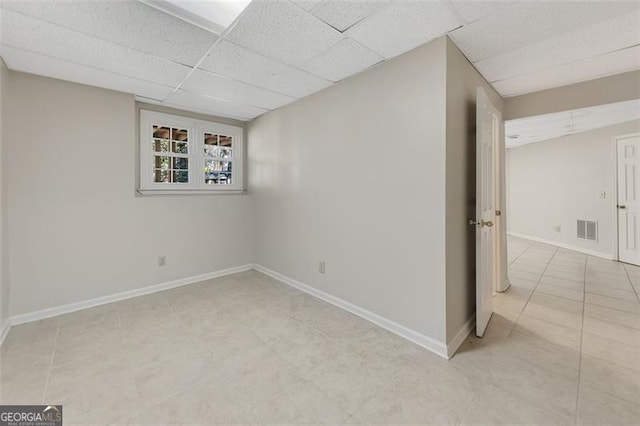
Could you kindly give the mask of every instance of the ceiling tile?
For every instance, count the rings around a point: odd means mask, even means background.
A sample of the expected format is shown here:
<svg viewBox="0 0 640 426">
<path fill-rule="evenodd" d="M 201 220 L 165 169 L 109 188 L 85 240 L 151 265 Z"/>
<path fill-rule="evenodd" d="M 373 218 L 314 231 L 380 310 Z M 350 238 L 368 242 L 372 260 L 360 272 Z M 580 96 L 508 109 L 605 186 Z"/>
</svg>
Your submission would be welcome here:
<svg viewBox="0 0 640 426">
<path fill-rule="evenodd" d="M 193 92 L 199 93 L 232 102 L 256 106 L 266 109 L 274 109 L 289 103 L 295 100 L 295 98 L 265 90 L 260 88 L 203 71 L 195 70 L 181 86 L 182 89 Z"/>
<path fill-rule="evenodd" d="M 162 99 L 172 92 L 172 88 L 97 69 L 26 51 L 5 46 L 0 46 L 0 54 L 11 70 L 40 75 L 47 77 L 89 85 L 142 96 L 153 99 Z"/>
<path fill-rule="evenodd" d="M 571 2 L 550 1 L 552 2 L 515 2 L 512 6 L 505 8 L 494 14 L 453 31 L 450 35 L 457 45 L 471 61 L 475 62 L 510 51 L 535 42 L 577 29 L 581 27 L 599 22 L 623 13 L 627 13 L 640 7 L 637 2 L 583 2 L 579 1 Z"/>
<path fill-rule="evenodd" d="M 329 80 L 338 81 L 351 75 L 359 72 L 385 59 L 350 39 L 345 39 L 325 52 L 316 57 L 303 66 L 303 68 L 314 74 L 318 75 Z"/>
<path fill-rule="evenodd" d="M 636 10 L 590 26 L 585 27 L 517 49 L 475 63 L 476 67 L 489 82 L 501 80 L 599 55 L 631 46 L 640 44 L 640 15 Z"/>
<path fill-rule="evenodd" d="M 630 71 L 640 69 L 640 45 L 630 48 L 587 59 L 529 74 L 495 82 L 491 85 L 503 96 L 513 96 L 565 85 Z"/>
<path fill-rule="evenodd" d="M 141 53 L 123 46 L 85 35 L 17 13 L 2 10 L 2 26 L 0 34 L 3 45 L 42 54 L 75 63 L 133 77 L 168 86 L 177 86 L 191 69 L 187 67 L 161 58 Z"/>
<path fill-rule="evenodd" d="M 461 25 L 452 8 L 448 3 L 432 1 L 422 2 L 394 2 L 388 7 L 373 15 L 350 28 L 345 34 L 386 58 L 390 58 L 405 52 L 425 43 Z"/>
<path fill-rule="evenodd" d="M 343 37 L 339 32 L 325 24 L 291 3 L 282 1 L 254 1 L 247 8 L 236 25 L 225 39 L 237 44 L 292 65 L 299 65 L 306 62 L 340 41 Z"/>
<path fill-rule="evenodd" d="M 320 90 L 331 85 L 331 82 L 290 66 L 225 41 L 221 41 L 199 67 L 205 70 L 210 71 L 222 76 L 246 82 L 273 91 L 299 98 Z"/>
<path fill-rule="evenodd" d="M 164 100 L 163 105 L 171 106 L 187 110 L 226 117 L 247 120 L 254 118 L 268 111 L 267 110 L 255 107 L 226 102 L 215 98 L 182 90 L 178 90 L 170 95 Z"/>
<path fill-rule="evenodd" d="M 313 14 L 324 22 L 330 25 L 339 31 L 343 32 L 366 17 L 379 10 L 389 3 L 385 0 L 365 0 L 355 1 L 333 0 L 326 0 L 313 10 Z"/>
<path fill-rule="evenodd" d="M 125 1 L 2 1 L 2 7 L 16 11 L 80 32 L 180 63 L 192 66 L 203 56 L 216 39 L 216 35 L 136 1 L 127 0 Z"/>
<path fill-rule="evenodd" d="M 489 1 L 467 0 L 453 0 L 452 3 L 459 12 L 465 23 L 470 23 L 489 15 L 496 13 L 505 8 L 510 7 L 513 3 L 502 1 Z"/>
</svg>

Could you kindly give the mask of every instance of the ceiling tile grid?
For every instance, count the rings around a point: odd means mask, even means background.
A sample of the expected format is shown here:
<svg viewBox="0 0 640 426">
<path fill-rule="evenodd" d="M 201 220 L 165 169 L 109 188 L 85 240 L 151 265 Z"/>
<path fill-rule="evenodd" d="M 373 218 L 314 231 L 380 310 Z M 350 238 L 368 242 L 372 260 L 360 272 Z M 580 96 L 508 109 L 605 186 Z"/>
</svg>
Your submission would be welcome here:
<svg viewBox="0 0 640 426">
<path fill-rule="evenodd" d="M 526 45 L 596 23 L 637 8 L 637 3 L 633 2 L 603 1 L 599 2 L 579 1 L 564 2 L 560 1 L 535 1 L 531 2 L 516 2 L 512 5 L 501 9 L 496 13 L 453 31 L 451 37 L 473 63 L 475 62 L 513 50 Z"/>
<path fill-rule="evenodd" d="M 266 109 L 275 109 L 291 102 L 296 99 L 282 94 L 273 92 L 241 82 L 233 80 L 200 70 L 196 70 L 182 83 L 181 88 L 194 93 L 198 93 L 236 103 L 248 105 L 254 105 Z"/>
<path fill-rule="evenodd" d="M 463 25 L 450 3 L 442 1 L 407 1 L 405 2 L 392 2 L 389 7 L 383 9 L 355 25 L 345 32 L 346 35 L 384 57 L 388 59 L 408 51 Z"/>
<path fill-rule="evenodd" d="M 640 69 L 640 46 L 635 46 L 578 61 L 550 68 L 536 73 L 528 74 L 492 83 L 493 87 L 504 96 L 508 97 L 561 86 Z"/>
<path fill-rule="evenodd" d="M 341 33 L 290 2 L 282 1 L 254 0 L 246 9 L 237 24 L 227 35 L 226 39 L 233 43 L 264 54 L 294 66 L 303 64 L 335 44 L 343 38 Z"/>
<path fill-rule="evenodd" d="M 238 80 L 293 97 L 300 98 L 329 86 L 331 82 L 294 67 L 285 64 L 252 51 L 223 40 L 216 45 L 200 65 L 201 69 L 232 79 Z"/>
<path fill-rule="evenodd" d="M 162 99 L 169 95 L 173 88 L 130 77 L 70 62 L 47 56 L 5 46 L 0 46 L 0 54 L 10 69 L 18 71 L 40 75 L 47 77 L 129 93 L 133 93 L 151 99 Z"/>
<path fill-rule="evenodd" d="M 178 84 L 187 76 L 190 68 L 161 58 L 141 53 L 126 47 L 89 36 L 18 13 L 7 11 L 2 11 L 2 27 L 0 31 L 0 38 L 2 45 L 16 48 L 103 70 L 173 87 Z"/>
<path fill-rule="evenodd" d="M 533 1 L 519 2 L 456 0 L 413 1 L 379 0 L 254 0 L 232 25 L 219 36 L 136 0 L 52 1 L 0 1 L 1 22 L 0 53 L 12 69 L 133 93 L 140 99 L 233 118 L 250 119 L 327 87 L 334 83 L 446 34 L 450 36 L 488 81 L 505 97 L 640 68 L 638 46 L 640 1 Z"/>
<path fill-rule="evenodd" d="M 248 120 L 268 111 L 261 108 L 229 102 L 197 93 L 193 93 L 179 89 L 168 96 L 163 102 L 163 104 L 181 109 L 186 109 L 188 110 L 233 118 L 241 120 Z"/>
<path fill-rule="evenodd" d="M 326 0 L 312 10 L 312 14 L 340 32 L 344 32 L 349 28 L 380 9 L 389 4 L 389 0 L 365 0 L 355 1 L 333 0 Z"/>
<path fill-rule="evenodd" d="M 588 26 L 584 27 L 550 38 L 477 62 L 476 67 L 490 83 L 550 68 L 561 64 L 565 64 L 611 52 L 624 47 L 640 44 L 640 26 L 639 17 L 636 12 L 631 12 Z"/>
<path fill-rule="evenodd" d="M 109 41 L 186 65 L 194 66 L 218 37 L 214 34 L 134 0 L 124 0 L 120 1 L 2 1 L 2 7 L 72 30 Z"/>
<path fill-rule="evenodd" d="M 361 71 L 384 60 L 382 57 L 354 41 L 350 39 L 344 39 L 340 42 L 303 65 L 303 68 L 314 74 L 335 82 Z"/>
</svg>

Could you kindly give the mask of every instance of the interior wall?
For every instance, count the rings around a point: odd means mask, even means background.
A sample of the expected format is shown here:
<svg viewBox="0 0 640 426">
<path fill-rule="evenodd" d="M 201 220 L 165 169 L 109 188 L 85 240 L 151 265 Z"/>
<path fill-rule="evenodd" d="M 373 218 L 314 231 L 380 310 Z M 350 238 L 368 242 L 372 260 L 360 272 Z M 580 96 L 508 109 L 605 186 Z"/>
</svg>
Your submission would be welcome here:
<svg viewBox="0 0 640 426">
<path fill-rule="evenodd" d="M 550 89 L 508 98 L 505 99 L 505 112 L 504 119 L 509 120 L 600 105 L 631 100 L 640 99 L 640 71 L 629 72 Z"/>
<path fill-rule="evenodd" d="M 7 177 L 11 184 L 8 188 L 9 270 L 11 297 L 10 315 L 18 315 L 174 280 L 252 263 L 251 205 L 248 195 L 136 196 L 135 187 L 137 164 L 136 104 L 132 95 L 12 71 L 6 90 L 4 118 L 4 145 L 9 161 L 5 163 Z M 158 256 L 167 256 L 167 266 L 159 267 L 157 261 Z"/>
<path fill-rule="evenodd" d="M 614 137 L 640 131 L 640 119 L 603 128 L 537 143 L 529 144 L 507 150 L 507 169 L 509 185 L 508 204 L 510 214 L 509 229 L 511 233 L 540 239 L 598 253 L 603 256 L 613 258 L 615 249 L 616 217 L 615 203 L 616 197 L 616 162 Z M 594 220 L 598 222 L 598 242 L 586 241 L 576 237 L 578 219 Z M 556 224 L 562 228 L 560 233 L 553 231 Z M 606 192 L 606 198 L 601 198 L 601 192 Z"/>
<path fill-rule="evenodd" d="M 5 106 L 6 102 L 5 98 L 8 82 L 10 72 L 1 57 L 0 60 L 0 333 L 8 317 L 9 307 L 8 308 L 9 296 L 8 265 L 7 258 L 8 254 L 7 241 L 7 193 L 6 189 L 7 185 L 6 172 L 6 161 L 4 141 L 6 129 L 4 117 L 6 112 Z"/>
<path fill-rule="evenodd" d="M 294 103 L 259 117 L 249 124 L 249 186 L 253 196 L 257 235 L 255 257 L 258 264 L 372 312 L 440 342 L 445 342 L 444 306 L 445 182 L 445 39 L 439 39 Z M 326 261 L 326 274 L 318 273 L 318 262 Z"/>
<path fill-rule="evenodd" d="M 482 87 L 488 95 L 492 103 L 501 112 L 503 108 L 503 100 L 478 72 L 455 45 L 447 37 L 446 155 L 446 308 L 447 342 L 451 341 L 475 312 L 475 281 L 475 227 L 469 226 L 468 220 L 476 217 L 476 166 L 475 162 L 476 140 L 476 106 L 477 88 Z M 506 243 L 503 251 L 506 259 Z M 499 138 L 504 142 L 504 137 Z M 506 262 L 504 268 L 506 274 Z"/>
</svg>

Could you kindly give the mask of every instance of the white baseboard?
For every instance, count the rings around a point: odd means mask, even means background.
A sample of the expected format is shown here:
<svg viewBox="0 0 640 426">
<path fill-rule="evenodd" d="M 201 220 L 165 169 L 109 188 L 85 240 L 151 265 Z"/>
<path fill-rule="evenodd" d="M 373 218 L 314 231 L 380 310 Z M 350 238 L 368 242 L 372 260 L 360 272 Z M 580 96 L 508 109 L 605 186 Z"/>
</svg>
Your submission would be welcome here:
<svg viewBox="0 0 640 426">
<path fill-rule="evenodd" d="M 447 345 L 447 358 L 451 358 L 455 354 L 459 348 L 464 342 L 469 335 L 475 328 L 475 323 L 476 317 L 475 312 L 465 323 L 456 334 L 452 340 Z"/>
<path fill-rule="evenodd" d="M 11 326 L 36 321 L 106 304 L 149 294 L 249 270 L 254 269 L 297 289 L 356 315 L 412 342 L 446 359 L 450 358 L 469 333 L 464 334 L 464 330 L 468 328 L 473 329 L 473 322 L 468 322 L 458 333 L 450 345 L 445 344 L 374 313 L 290 278 L 260 265 L 253 265 L 250 264 L 167 282 L 119 293 L 24 314 L 13 316 L 6 320 L 0 331 L 0 343 L 1 345 Z"/>
<path fill-rule="evenodd" d="M 260 265 L 255 264 L 254 269 L 288 285 L 358 316 L 383 328 L 420 346 L 446 359 L 450 359 L 448 348 L 445 344 L 374 313 L 339 298 L 307 285 Z"/>
<path fill-rule="evenodd" d="M 561 243 L 536 237 L 521 234 L 512 232 L 508 232 L 508 235 L 529 240 L 562 248 L 579 252 L 593 256 L 603 258 L 609 260 L 613 260 L 614 256 L 610 253 L 606 253 L 593 250 L 586 249 L 581 247 L 575 246 L 569 244 Z"/>
<path fill-rule="evenodd" d="M 191 284 L 253 269 L 253 265 L 248 264 L 242 266 L 230 268 L 180 279 L 136 289 L 114 294 L 46 309 L 25 314 L 18 315 L 10 317 L 6 323 L 12 326 L 44 319 L 89 308 L 136 297 Z"/>
<path fill-rule="evenodd" d="M 4 320 L 0 328 L 0 346 L 1 346 L 9 332 L 11 327 L 11 324 L 9 319 L 5 319 L 7 320 Z"/>
</svg>

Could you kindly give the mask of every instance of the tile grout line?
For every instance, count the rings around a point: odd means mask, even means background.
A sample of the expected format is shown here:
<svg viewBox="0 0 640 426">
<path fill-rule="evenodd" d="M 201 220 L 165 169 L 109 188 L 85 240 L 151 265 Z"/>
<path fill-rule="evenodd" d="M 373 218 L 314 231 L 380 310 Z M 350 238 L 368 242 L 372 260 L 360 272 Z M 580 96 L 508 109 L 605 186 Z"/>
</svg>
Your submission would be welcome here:
<svg viewBox="0 0 640 426">
<path fill-rule="evenodd" d="M 510 329 L 506 339 L 504 340 L 508 340 L 511 336 L 519 321 L 523 313 L 534 294 L 544 274 L 548 269 L 550 265 L 558 250 L 558 248 L 555 248 L 553 253 L 539 277 L 527 300 L 519 314 L 514 323 L 514 326 Z M 529 247 L 530 249 L 533 245 Z"/>
<path fill-rule="evenodd" d="M 507 267 L 510 267 L 514 263 L 528 251 L 533 245 L 534 244 L 531 244 L 517 256 L 510 262 L 508 262 Z"/>
<path fill-rule="evenodd" d="M 578 423 L 579 405 L 581 386 L 582 362 L 583 341 L 585 332 L 584 327 L 586 296 L 586 285 L 587 265 L 589 257 L 586 255 L 584 264 L 583 285 L 583 299 L 581 321 L 580 344 L 579 348 L 578 371 L 578 378 L 576 398 L 575 411 L 575 415 L 574 419 L 576 424 Z"/>
<path fill-rule="evenodd" d="M 625 265 L 623 264 L 622 264 L 625 274 L 632 289 L 636 296 L 636 298 L 640 303 L 640 295 L 639 295 L 637 290 L 633 284 L 633 283 L 629 275 L 629 273 Z"/>
<path fill-rule="evenodd" d="M 54 338 L 54 342 L 53 349 L 51 355 L 46 379 L 42 397 L 42 401 L 44 404 L 48 389 L 49 383 L 54 362 L 56 349 L 58 344 L 58 339 L 61 327 L 62 322 L 62 318 L 58 318 L 58 323 L 56 329 L 56 334 Z"/>
</svg>

